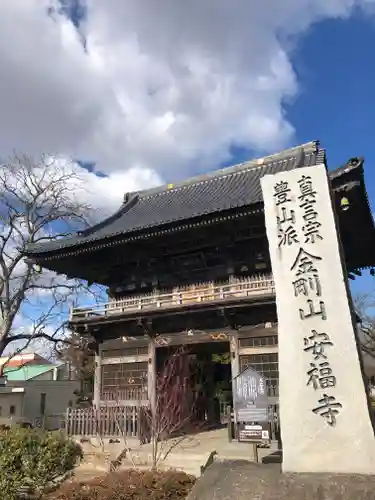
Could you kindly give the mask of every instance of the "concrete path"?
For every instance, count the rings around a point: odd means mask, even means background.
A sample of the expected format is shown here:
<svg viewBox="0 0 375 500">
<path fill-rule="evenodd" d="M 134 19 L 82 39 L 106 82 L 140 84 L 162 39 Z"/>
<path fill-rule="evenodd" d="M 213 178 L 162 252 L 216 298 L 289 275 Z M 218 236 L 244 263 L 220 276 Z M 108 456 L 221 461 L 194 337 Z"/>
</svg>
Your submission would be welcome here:
<svg viewBox="0 0 375 500">
<path fill-rule="evenodd" d="M 199 477 L 204 470 L 208 466 L 214 461 L 238 460 L 251 462 L 255 461 L 253 444 L 249 443 L 240 443 L 237 441 L 228 442 L 227 429 L 220 429 L 218 430 L 208 431 L 189 436 L 177 443 L 172 440 L 163 444 L 163 453 L 169 454 L 165 460 L 162 455 L 158 463 L 159 467 L 164 468 L 174 468 Z M 123 462 L 123 467 L 130 467 L 130 455 L 136 466 L 140 465 L 145 466 L 152 463 L 152 446 L 150 443 L 131 450 L 129 458 Z M 273 442 L 270 448 L 258 448 L 258 456 L 259 462 L 265 456 L 273 452 L 277 449 L 277 443 Z"/>
<path fill-rule="evenodd" d="M 240 443 L 236 441 L 229 442 L 226 428 L 189 435 L 181 440 L 170 440 L 158 445 L 163 448 L 159 448 L 160 456 L 158 467 L 164 469 L 177 469 L 200 478 L 203 471 L 214 461 L 240 460 L 241 461 L 254 462 L 254 452 L 253 445 L 249 443 Z M 85 460 L 80 467 L 81 471 L 99 470 L 108 471 L 110 462 L 116 460 L 124 448 L 124 443 L 113 443 L 105 442 L 104 450 L 96 447 L 85 447 Z M 136 441 L 127 443 L 130 450 L 121 462 L 121 468 L 139 468 L 146 469 L 152 467 L 152 443 L 141 445 Z M 271 448 L 258 448 L 258 454 L 259 462 L 265 456 L 277 450 L 277 443 L 273 442 Z"/>
</svg>

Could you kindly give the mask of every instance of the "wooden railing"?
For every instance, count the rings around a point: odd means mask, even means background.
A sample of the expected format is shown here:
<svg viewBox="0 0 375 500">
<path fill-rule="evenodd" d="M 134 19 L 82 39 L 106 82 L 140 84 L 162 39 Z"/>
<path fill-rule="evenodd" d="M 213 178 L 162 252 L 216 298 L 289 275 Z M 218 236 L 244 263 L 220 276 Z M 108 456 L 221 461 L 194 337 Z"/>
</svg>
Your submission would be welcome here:
<svg viewBox="0 0 375 500">
<path fill-rule="evenodd" d="M 279 397 L 279 385 L 268 385 L 267 383 L 267 395 L 268 397 L 272 397 L 276 398 Z"/>
<path fill-rule="evenodd" d="M 217 284 L 212 282 L 199 284 L 183 288 L 179 288 L 167 293 L 156 293 L 145 295 L 113 300 L 109 302 L 96 304 L 88 307 L 76 307 L 71 310 L 71 319 L 76 320 L 93 316 L 102 316 L 131 313 L 137 311 L 147 311 L 161 309 L 171 309 L 204 302 L 222 302 L 232 300 L 238 298 L 255 297 L 261 295 L 275 294 L 274 281 L 272 275 L 255 275 L 253 276 L 222 284 Z"/>
<path fill-rule="evenodd" d="M 68 436 L 105 437 L 120 437 L 125 436 L 129 438 L 140 438 L 141 432 L 141 414 L 143 410 L 139 407 L 135 406 L 102 407 L 98 409 L 93 407 L 85 409 L 78 409 L 70 408 L 67 410 L 65 422 L 65 431 Z"/>
</svg>

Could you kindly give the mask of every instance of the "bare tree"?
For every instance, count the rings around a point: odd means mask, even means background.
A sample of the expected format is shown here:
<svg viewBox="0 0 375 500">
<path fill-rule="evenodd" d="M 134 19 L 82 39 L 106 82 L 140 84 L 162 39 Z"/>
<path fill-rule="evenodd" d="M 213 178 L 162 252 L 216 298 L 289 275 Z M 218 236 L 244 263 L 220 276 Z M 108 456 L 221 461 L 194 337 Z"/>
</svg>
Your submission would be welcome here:
<svg viewBox="0 0 375 500">
<path fill-rule="evenodd" d="M 375 358 L 375 292 L 369 292 L 357 296 L 354 302 L 357 313 L 360 319 L 359 335 L 362 351 L 370 357 Z"/>
<path fill-rule="evenodd" d="M 27 156 L 19 156 L 15 153 L 7 162 L 0 165 L 0 355 L 13 348 L 13 354 L 20 352 L 31 345 L 35 340 L 51 342 L 56 346 L 64 337 L 65 323 L 61 320 L 77 293 L 86 289 L 84 284 L 76 280 L 70 280 L 47 270 L 42 270 L 24 257 L 28 245 L 56 240 L 86 227 L 90 209 L 88 205 L 79 199 L 83 191 L 83 183 L 70 163 L 46 156 L 36 161 Z"/>
<path fill-rule="evenodd" d="M 156 388 L 155 407 L 154 411 L 150 408 L 148 413 L 150 422 L 149 433 L 149 437 L 152 447 L 152 467 L 156 468 L 161 461 L 165 460 L 175 447 L 179 445 L 187 436 L 187 432 L 197 428 L 196 416 L 195 393 L 191 387 L 191 383 L 190 362 L 188 352 L 183 346 L 174 351 L 167 359 L 163 368 L 156 378 Z"/>
<path fill-rule="evenodd" d="M 65 337 L 67 343 L 60 348 L 58 354 L 58 359 L 69 364 L 72 370 L 80 382 L 80 390 L 76 393 L 77 399 L 76 404 L 84 407 L 92 403 L 93 390 L 94 386 L 95 358 L 95 352 L 93 348 L 94 340 L 89 335 L 83 336 L 74 331 Z"/>
</svg>

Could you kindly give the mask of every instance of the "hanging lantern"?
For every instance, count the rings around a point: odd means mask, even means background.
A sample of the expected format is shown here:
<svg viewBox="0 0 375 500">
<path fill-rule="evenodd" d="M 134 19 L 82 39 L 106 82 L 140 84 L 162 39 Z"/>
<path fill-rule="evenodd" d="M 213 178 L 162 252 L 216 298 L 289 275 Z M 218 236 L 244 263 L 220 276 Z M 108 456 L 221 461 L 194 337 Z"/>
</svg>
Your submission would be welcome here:
<svg viewBox="0 0 375 500">
<path fill-rule="evenodd" d="M 349 201 L 347 197 L 342 197 L 340 201 L 340 206 L 343 211 L 347 211 L 350 207 L 350 205 Z"/>
</svg>

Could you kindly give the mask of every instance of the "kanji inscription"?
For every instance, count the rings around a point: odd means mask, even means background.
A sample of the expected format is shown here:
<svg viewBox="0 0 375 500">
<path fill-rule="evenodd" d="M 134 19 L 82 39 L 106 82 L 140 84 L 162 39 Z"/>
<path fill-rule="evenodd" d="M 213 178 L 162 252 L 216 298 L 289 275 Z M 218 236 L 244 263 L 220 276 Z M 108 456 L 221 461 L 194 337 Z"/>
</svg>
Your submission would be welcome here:
<svg viewBox="0 0 375 500">
<path fill-rule="evenodd" d="M 342 404 L 337 401 L 335 397 L 336 396 L 328 395 L 324 393 L 322 397 L 318 402 L 318 406 L 313 409 L 313 413 L 320 415 L 325 418 L 329 426 L 334 427 L 336 424 L 336 418 L 339 414 L 342 407 Z"/>
<path fill-rule="evenodd" d="M 278 242 L 278 246 L 290 246 L 299 242 L 295 225 L 296 222 L 295 211 L 287 206 L 292 200 L 290 197 L 291 190 L 287 182 L 281 182 L 274 185 L 274 194 L 276 206 L 282 205 L 278 216 L 277 214 Z"/>
<path fill-rule="evenodd" d="M 318 240 L 322 240 L 323 238 L 320 233 L 321 224 L 319 221 L 318 213 L 316 209 L 316 197 L 317 193 L 314 189 L 311 177 L 312 176 L 302 175 L 298 182 L 300 194 L 298 197 L 299 201 L 299 206 L 303 213 L 302 217 L 303 221 L 302 229 L 304 236 L 304 243 L 314 243 Z"/>
<path fill-rule="evenodd" d="M 316 196 L 311 176 L 302 175 L 298 181 L 298 192 L 294 193 L 288 183 L 279 183 L 274 185 L 274 193 L 280 192 L 282 184 L 284 193 L 288 192 L 288 196 L 283 195 L 283 205 L 277 216 L 278 238 L 278 246 L 292 245 L 299 242 L 297 218 L 295 210 L 287 205 L 294 197 L 298 199 L 301 219 L 300 225 L 304 240 L 302 244 L 315 244 L 317 240 L 323 240 L 320 230 L 321 225 L 317 209 Z M 304 246 L 300 246 L 290 267 L 294 277 L 291 283 L 294 297 L 305 299 L 305 304 L 298 307 L 298 314 L 301 321 L 308 322 L 313 318 L 318 318 L 322 321 L 327 321 L 327 313 L 322 286 L 319 274 L 319 266 L 323 259 L 321 255 L 309 252 Z M 303 350 L 308 353 L 312 352 L 313 358 L 309 363 L 306 371 L 307 385 L 312 387 L 316 391 L 322 389 L 333 389 L 336 385 L 336 378 L 331 367 L 324 348 L 328 346 L 334 347 L 327 333 L 318 334 L 316 330 L 311 330 L 311 336 L 303 338 Z M 322 416 L 329 426 L 335 426 L 337 417 L 342 404 L 335 401 L 335 406 L 329 411 L 321 411 L 316 408 L 312 408 L 313 413 Z M 335 397 L 328 394 L 329 398 Z"/>
<path fill-rule="evenodd" d="M 318 301 L 314 301 L 311 299 L 307 299 L 307 307 L 304 309 L 299 309 L 300 318 L 303 320 L 307 319 L 314 316 L 319 316 L 324 320 L 328 319 L 327 318 L 325 304 L 322 300 Z"/>
<path fill-rule="evenodd" d="M 327 359 L 326 348 L 333 346 L 333 344 L 329 336 L 325 333 L 319 333 L 315 330 L 312 330 L 310 336 L 304 338 L 304 351 L 312 354 L 314 361 L 322 359 Z"/>
<path fill-rule="evenodd" d="M 289 182 L 282 181 L 275 183 L 274 190 L 274 196 L 276 203 L 277 206 L 283 204 L 290 202 L 291 202 L 291 196 L 290 198 L 291 190 L 288 183 Z"/>
</svg>

